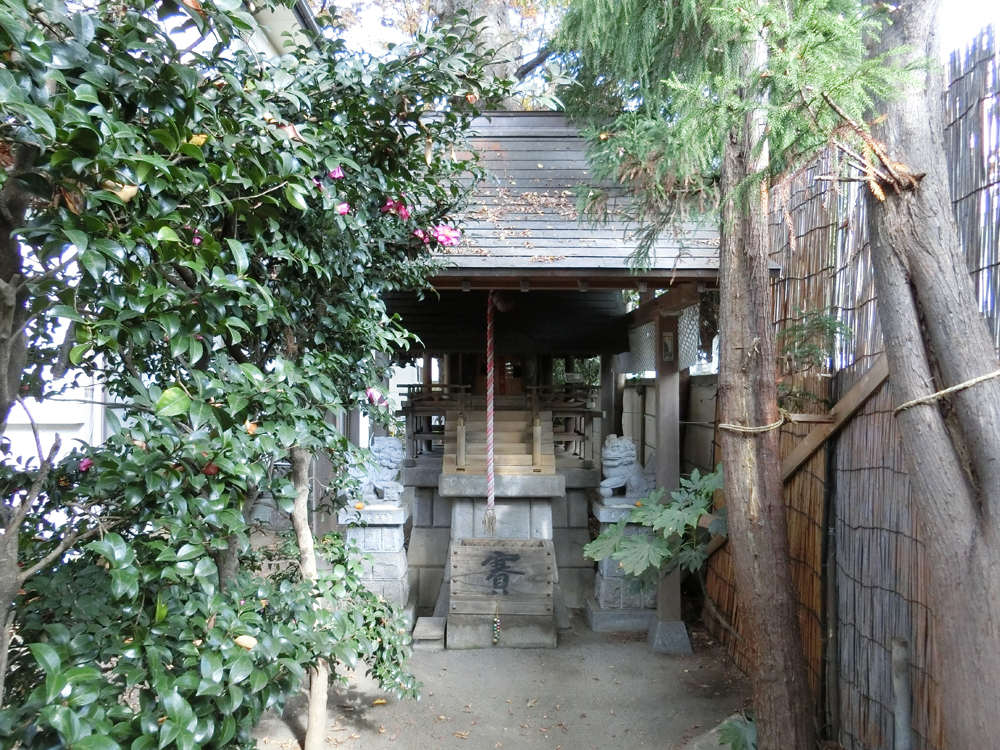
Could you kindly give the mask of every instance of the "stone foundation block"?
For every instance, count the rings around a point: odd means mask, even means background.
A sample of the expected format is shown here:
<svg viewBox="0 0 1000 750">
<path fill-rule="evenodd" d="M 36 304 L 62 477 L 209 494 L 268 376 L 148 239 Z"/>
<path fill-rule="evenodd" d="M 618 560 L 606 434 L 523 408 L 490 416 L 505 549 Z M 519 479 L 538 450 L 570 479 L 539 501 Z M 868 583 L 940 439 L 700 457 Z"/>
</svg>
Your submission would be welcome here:
<svg viewBox="0 0 1000 750">
<path fill-rule="evenodd" d="M 558 474 L 564 477 L 566 489 L 599 487 L 601 480 L 601 473 L 600 469 L 594 468 L 582 469 L 584 468 L 564 468 L 558 470 Z"/>
<path fill-rule="evenodd" d="M 409 542 L 408 557 L 409 565 L 417 567 L 443 567 L 446 563 L 451 536 L 449 529 L 427 528 L 412 528 Z"/>
<path fill-rule="evenodd" d="M 595 577 L 594 599 L 601 608 L 608 609 L 616 608 L 633 609 L 656 609 L 656 586 L 642 587 L 636 579 L 629 577 L 617 577 L 607 578 L 598 573 Z"/>
<path fill-rule="evenodd" d="M 587 528 L 588 524 L 590 501 L 588 497 L 590 490 L 576 489 L 567 492 L 568 508 L 568 526 L 574 528 Z"/>
<path fill-rule="evenodd" d="M 508 539 L 531 539 L 531 519 L 529 501 L 502 500 L 498 498 L 495 503 L 496 527 L 495 538 Z M 488 538 L 483 528 L 483 520 L 486 510 L 486 499 L 455 498 L 452 505 L 451 535 L 453 539 L 472 538 Z"/>
<path fill-rule="evenodd" d="M 566 529 L 554 530 L 553 539 L 557 563 L 561 570 L 567 568 L 593 568 L 594 561 L 588 559 L 583 556 L 583 546 L 590 542 L 589 532 L 585 529 Z"/>
<path fill-rule="evenodd" d="M 432 609 L 436 604 L 443 579 L 444 568 L 421 568 L 419 572 L 418 595 L 418 607 L 421 609 Z"/>
<path fill-rule="evenodd" d="M 606 609 L 599 606 L 592 597 L 587 597 L 585 605 L 585 613 L 591 629 L 596 632 L 614 632 L 619 631 L 642 632 L 648 632 L 651 620 L 655 620 L 655 610 Z"/>
<path fill-rule="evenodd" d="M 395 552 L 382 552 L 373 554 L 372 571 L 372 579 L 398 579 L 407 575 L 407 564 L 405 551 L 401 550 Z"/>
<path fill-rule="evenodd" d="M 551 499 L 552 517 L 553 528 L 566 528 L 568 525 L 568 499 L 569 491 L 566 497 L 556 497 Z"/>
<path fill-rule="evenodd" d="M 495 497 L 502 498 L 554 497 L 564 495 L 566 484 L 563 475 L 500 475 L 495 477 Z M 440 474 L 439 491 L 442 496 L 457 498 L 486 498 L 486 475 Z"/>
<path fill-rule="evenodd" d="M 655 617 L 651 621 L 647 634 L 647 642 L 654 653 L 681 655 L 689 655 L 693 653 L 692 648 L 685 624 L 681 621 L 661 622 Z"/>
<path fill-rule="evenodd" d="M 433 492 L 433 525 L 436 527 L 450 527 L 452 520 L 452 498 L 444 497 L 435 489 Z"/>
<path fill-rule="evenodd" d="M 489 615 L 462 615 L 450 614 L 447 619 L 447 649 L 493 648 L 555 648 L 557 644 L 557 630 L 554 616 L 518 615 L 507 615 L 500 618 L 501 631 L 498 644 L 493 644 L 493 617 Z"/>
<path fill-rule="evenodd" d="M 559 567 L 559 578 L 566 606 L 570 608 L 582 608 L 587 597 L 593 595 L 595 575 L 592 568 L 569 568 Z"/>
<path fill-rule="evenodd" d="M 434 490 L 430 488 L 421 487 L 419 488 L 413 488 L 414 494 L 414 500 L 412 509 L 413 519 L 413 523 L 415 527 L 429 527 L 433 525 L 433 498 Z"/>
<path fill-rule="evenodd" d="M 404 466 L 400 470 L 399 482 L 405 486 L 411 486 L 421 488 L 437 488 L 441 471 L 440 465 L 436 466 Z"/>
<path fill-rule="evenodd" d="M 553 537 L 553 523 L 551 503 L 547 500 L 530 500 L 530 539 L 536 539 L 551 540 Z"/>
</svg>

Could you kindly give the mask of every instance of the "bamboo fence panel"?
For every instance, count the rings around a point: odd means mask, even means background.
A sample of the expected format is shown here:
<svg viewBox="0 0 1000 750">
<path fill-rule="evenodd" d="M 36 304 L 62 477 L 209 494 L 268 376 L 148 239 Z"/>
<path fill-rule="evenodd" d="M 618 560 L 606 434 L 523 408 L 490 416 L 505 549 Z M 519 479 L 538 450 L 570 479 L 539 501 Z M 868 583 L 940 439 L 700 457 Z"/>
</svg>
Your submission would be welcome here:
<svg viewBox="0 0 1000 750">
<path fill-rule="evenodd" d="M 933 618 L 926 589 L 925 561 L 917 509 L 910 493 L 905 460 L 893 419 L 891 390 L 887 384 L 786 485 L 790 549 L 810 682 L 823 725 L 836 724 L 834 735 L 846 750 L 877 750 L 894 745 L 890 659 L 892 637 L 905 637 L 910 643 L 915 749 L 940 750 L 943 745 L 939 688 L 934 678 Z M 785 380 L 832 403 L 848 391 L 883 349 L 866 228 L 864 184 L 816 182 L 815 175 L 829 172 L 829 153 L 776 192 L 772 202 L 772 257 L 782 270 L 773 283 L 774 319 L 778 332 L 799 321 L 806 310 L 830 311 L 854 331 L 851 339 L 841 339 L 827 373 L 780 373 Z M 949 177 L 963 249 L 980 304 L 1000 349 L 1000 75 L 992 30 L 986 30 L 964 54 L 951 56 L 951 82 L 945 103 Z M 738 631 L 741 626 L 731 556 L 725 547 L 709 563 L 708 594 Z M 729 647 L 741 669 L 752 665 L 752 654 L 707 616 L 707 627 Z M 794 424 L 782 428 L 782 459 L 806 432 L 806 425 Z M 833 645 L 824 641 L 827 630 L 837 635 Z M 835 575 L 825 575 L 830 552 Z"/>
</svg>

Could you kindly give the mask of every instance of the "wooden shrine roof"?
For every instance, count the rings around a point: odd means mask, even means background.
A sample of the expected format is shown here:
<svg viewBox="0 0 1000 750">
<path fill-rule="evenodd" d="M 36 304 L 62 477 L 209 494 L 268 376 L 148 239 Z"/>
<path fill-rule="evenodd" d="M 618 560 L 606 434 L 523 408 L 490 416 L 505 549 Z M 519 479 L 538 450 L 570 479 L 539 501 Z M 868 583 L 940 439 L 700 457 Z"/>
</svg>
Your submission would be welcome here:
<svg viewBox="0 0 1000 750">
<path fill-rule="evenodd" d="M 650 269 L 633 273 L 628 260 L 638 246 L 629 226 L 619 220 L 595 227 L 587 217 L 580 217 L 576 208 L 576 191 L 580 185 L 595 184 L 586 159 L 586 145 L 575 127 L 568 125 L 561 113 L 496 112 L 474 123 L 478 135 L 471 140 L 490 176 L 479 184 L 464 220 L 462 245 L 440 251 L 450 265 L 436 276 L 432 284 L 439 289 L 639 288 L 641 281 L 651 289 L 667 287 L 679 279 L 716 279 L 718 267 L 718 234 L 715 227 L 689 226 L 681 237 L 662 236 L 653 248 Z"/>
</svg>

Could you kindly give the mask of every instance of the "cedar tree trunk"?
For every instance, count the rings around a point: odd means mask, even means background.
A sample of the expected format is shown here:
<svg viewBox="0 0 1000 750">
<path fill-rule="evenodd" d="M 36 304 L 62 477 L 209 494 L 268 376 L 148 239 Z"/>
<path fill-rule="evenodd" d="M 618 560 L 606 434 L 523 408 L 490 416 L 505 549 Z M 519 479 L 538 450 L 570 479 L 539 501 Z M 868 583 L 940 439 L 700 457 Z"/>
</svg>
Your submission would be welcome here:
<svg viewBox="0 0 1000 750">
<path fill-rule="evenodd" d="M 996 747 L 1000 730 L 1000 490 L 1000 379 L 989 380 L 928 404 L 917 405 L 899 412 L 896 419 L 908 460 L 911 487 L 918 504 L 934 616 L 935 676 L 942 697 L 946 747 L 956 749 Z M 869 196 L 869 222 L 880 321 L 885 340 L 894 399 L 897 405 L 998 370 L 998 361 L 989 329 L 977 306 L 973 286 L 961 251 L 950 198 L 943 137 L 942 74 L 933 62 L 918 87 L 901 100 L 883 105 L 884 121 L 875 130 L 897 172 L 918 177 L 901 188 L 882 184 L 885 200 Z M 914 55 L 937 61 L 936 29 L 939 3 L 934 0 L 905 1 L 890 14 L 893 22 L 876 51 L 908 44 Z"/>
<path fill-rule="evenodd" d="M 301 448 L 293 448 L 291 452 L 292 476 L 296 494 L 292 515 L 292 521 L 299 549 L 299 562 L 301 574 L 304 580 L 315 581 L 318 576 L 314 540 L 308 517 L 308 503 L 310 491 L 309 470 L 312 457 L 311 453 Z M 326 730 L 329 671 L 329 665 L 322 659 L 310 671 L 310 683 L 306 734 L 302 750 L 323 750 Z"/>
<path fill-rule="evenodd" d="M 760 750 L 810 750 L 815 747 L 815 726 L 797 616 L 797 601 L 792 582 L 782 482 L 780 475 L 779 429 L 747 435 L 720 428 L 730 542 L 734 560 L 738 601 L 754 664 L 751 674 Z M 720 261 L 720 354 L 719 391 L 722 423 L 756 427 L 772 424 L 779 420 L 766 217 L 767 197 L 763 182 L 746 184 L 747 176 L 760 173 L 767 164 L 767 149 L 755 153 L 766 124 L 760 112 L 748 115 L 742 129 L 733 128 L 725 139 L 722 169 L 723 210 Z M 747 69 L 763 53 L 759 45 L 746 51 Z"/>
</svg>

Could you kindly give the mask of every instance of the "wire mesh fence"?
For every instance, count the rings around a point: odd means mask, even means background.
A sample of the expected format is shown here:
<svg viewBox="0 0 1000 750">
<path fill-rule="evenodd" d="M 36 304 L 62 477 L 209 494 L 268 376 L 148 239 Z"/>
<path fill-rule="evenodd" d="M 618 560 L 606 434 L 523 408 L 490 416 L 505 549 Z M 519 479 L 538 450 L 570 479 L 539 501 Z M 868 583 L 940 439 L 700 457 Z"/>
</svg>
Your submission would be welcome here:
<svg viewBox="0 0 1000 750">
<path fill-rule="evenodd" d="M 939 750 L 943 745 L 939 687 L 934 678 L 934 638 L 918 512 L 910 492 L 904 456 L 892 415 L 892 396 L 886 382 L 833 439 L 785 483 L 793 570 L 810 681 L 823 723 L 847 750 L 874 750 L 894 746 L 890 658 L 892 638 L 903 637 L 910 643 L 914 749 Z M 837 184 L 815 178 L 831 171 L 829 153 L 776 191 L 771 222 L 772 257 L 783 271 L 773 282 L 774 320 L 779 333 L 800 324 L 811 313 L 827 314 L 849 327 L 853 335 L 837 334 L 836 352 L 826 366 L 799 373 L 787 360 L 778 364 L 786 391 L 803 393 L 794 410 L 821 412 L 847 393 L 883 350 L 867 234 L 864 183 Z M 945 101 L 949 178 L 962 244 L 981 307 L 1000 348 L 1000 63 L 991 29 L 983 32 L 965 53 L 952 55 L 950 69 L 951 83 Z M 723 549 L 711 562 L 707 589 L 720 611 L 740 629 L 731 556 Z M 730 647 L 742 667 L 749 667 L 753 656 L 709 617 L 707 626 Z M 793 449 L 808 427 L 795 423 L 782 429 L 782 459 Z"/>
</svg>

